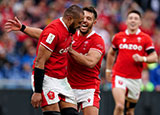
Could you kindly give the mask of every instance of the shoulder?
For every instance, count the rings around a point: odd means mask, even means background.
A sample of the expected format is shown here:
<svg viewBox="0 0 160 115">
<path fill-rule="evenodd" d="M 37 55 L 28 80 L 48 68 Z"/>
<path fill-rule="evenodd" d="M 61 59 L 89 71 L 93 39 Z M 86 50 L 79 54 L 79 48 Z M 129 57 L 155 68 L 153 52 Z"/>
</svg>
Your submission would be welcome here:
<svg viewBox="0 0 160 115">
<path fill-rule="evenodd" d="M 60 20 L 59 19 L 55 19 L 57 20 L 53 20 L 50 24 L 47 25 L 48 28 L 58 28 L 61 24 Z"/>
<path fill-rule="evenodd" d="M 90 37 L 93 38 L 97 43 L 98 41 L 103 43 L 104 41 L 105 40 L 101 37 L 103 36 L 98 35 L 100 34 L 95 33 Z"/>
<path fill-rule="evenodd" d="M 46 32 L 49 33 L 47 32 L 52 33 L 58 33 L 59 31 L 60 30 L 61 30 L 60 22 L 57 18 L 56 20 L 54 20 L 49 24 L 45 27 L 44 32 Z"/>
<path fill-rule="evenodd" d="M 142 32 L 138 35 L 141 37 L 146 41 L 147 40 L 148 41 L 149 39 L 149 41 L 153 39 L 147 34 L 143 32 Z"/>
<path fill-rule="evenodd" d="M 149 35 L 141 31 L 139 35 L 147 37 L 151 37 Z"/>
<path fill-rule="evenodd" d="M 119 38 L 127 36 L 126 35 L 126 33 L 124 32 L 120 32 L 116 33 L 112 38 L 112 42 L 114 39 L 114 41 Z"/>
<path fill-rule="evenodd" d="M 99 34 L 95 33 L 90 37 L 102 38 Z"/>
<path fill-rule="evenodd" d="M 115 37 L 126 36 L 126 33 L 124 32 L 119 32 L 115 34 Z"/>
</svg>

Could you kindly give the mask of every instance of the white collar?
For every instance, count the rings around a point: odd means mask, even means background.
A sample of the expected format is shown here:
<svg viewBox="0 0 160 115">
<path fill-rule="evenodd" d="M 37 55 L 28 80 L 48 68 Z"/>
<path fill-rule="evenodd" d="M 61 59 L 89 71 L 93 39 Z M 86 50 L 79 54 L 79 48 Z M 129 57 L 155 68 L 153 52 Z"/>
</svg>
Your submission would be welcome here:
<svg viewBox="0 0 160 115">
<path fill-rule="evenodd" d="M 88 38 L 95 33 L 94 29 L 91 33 L 86 36 L 86 38 Z M 78 37 L 80 33 L 79 29 L 77 33 L 78 35 Z"/>
<path fill-rule="evenodd" d="M 136 33 L 137 36 L 141 31 L 139 28 Z M 125 32 L 128 36 L 129 34 L 128 29 L 126 29 Z"/>
<path fill-rule="evenodd" d="M 59 18 L 62 23 L 67 30 L 69 31 L 68 28 L 62 19 L 64 17 L 61 17 Z"/>
</svg>

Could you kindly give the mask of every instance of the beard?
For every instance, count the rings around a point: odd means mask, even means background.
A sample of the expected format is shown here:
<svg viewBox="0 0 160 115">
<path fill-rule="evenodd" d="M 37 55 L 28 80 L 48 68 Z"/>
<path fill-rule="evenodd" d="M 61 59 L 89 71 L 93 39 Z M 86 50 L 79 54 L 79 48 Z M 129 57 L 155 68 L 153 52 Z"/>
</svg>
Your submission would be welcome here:
<svg viewBox="0 0 160 115">
<path fill-rule="evenodd" d="M 94 24 L 91 24 L 86 31 L 82 31 L 80 28 L 80 32 L 84 35 L 85 35 L 92 29 L 93 25 Z"/>
<path fill-rule="evenodd" d="M 68 31 L 69 29 L 69 33 L 75 34 L 77 28 L 75 27 L 75 23 L 74 22 L 69 26 Z"/>
</svg>

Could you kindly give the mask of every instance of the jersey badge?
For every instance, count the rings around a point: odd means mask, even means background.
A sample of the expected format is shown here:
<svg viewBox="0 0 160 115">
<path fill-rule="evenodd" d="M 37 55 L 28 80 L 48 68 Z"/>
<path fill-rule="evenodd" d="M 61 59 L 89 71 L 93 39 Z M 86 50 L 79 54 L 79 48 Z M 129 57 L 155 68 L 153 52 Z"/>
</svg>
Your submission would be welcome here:
<svg viewBox="0 0 160 115">
<path fill-rule="evenodd" d="M 88 41 L 85 41 L 84 43 L 84 47 L 86 47 L 88 43 Z"/>
<path fill-rule="evenodd" d="M 126 38 L 123 38 L 123 42 L 126 42 Z"/>
<path fill-rule="evenodd" d="M 118 83 L 118 84 L 123 85 L 123 81 L 119 80 Z"/>
<path fill-rule="evenodd" d="M 49 91 L 47 94 L 48 98 L 52 100 L 55 98 L 54 92 L 53 91 Z"/>
<path fill-rule="evenodd" d="M 89 97 L 87 101 L 90 103 L 91 99 Z"/>
<path fill-rule="evenodd" d="M 54 35 L 51 33 L 50 33 L 47 38 L 46 41 L 47 43 L 51 44 L 55 37 L 55 35 Z"/>
<path fill-rule="evenodd" d="M 141 41 L 141 37 L 138 37 L 137 39 L 140 44 Z"/>
</svg>

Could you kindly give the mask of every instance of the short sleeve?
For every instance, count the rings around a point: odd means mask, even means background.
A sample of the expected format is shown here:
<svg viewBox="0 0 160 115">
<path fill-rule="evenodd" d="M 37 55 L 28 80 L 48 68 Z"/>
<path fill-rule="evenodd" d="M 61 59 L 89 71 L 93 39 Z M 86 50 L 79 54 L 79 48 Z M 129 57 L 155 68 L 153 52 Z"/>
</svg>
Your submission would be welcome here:
<svg viewBox="0 0 160 115">
<path fill-rule="evenodd" d="M 105 45 L 104 40 L 100 37 L 98 38 L 96 38 L 96 40 L 92 45 L 90 49 L 97 50 L 101 55 L 104 54 L 105 54 Z"/>
<path fill-rule="evenodd" d="M 51 28 L 47 27 L 49 28 L 44 29 L 42 33 L 40 40 L 41 39 L 40 45 L 41 44 L 42 45 L 50 51 L 51 51 L 52 53 L 55 48 L 58 42 L 58 35 L 56 29 L 52 27 L 53 28 Z"/>
<path fill-rule="evenodd" d="M 151 37 L 147 36 L 146 35 L 145 42 L 145 51 L 147 51 L 151 49 L 154 49 L 154 47 Z"/>
</svg>

